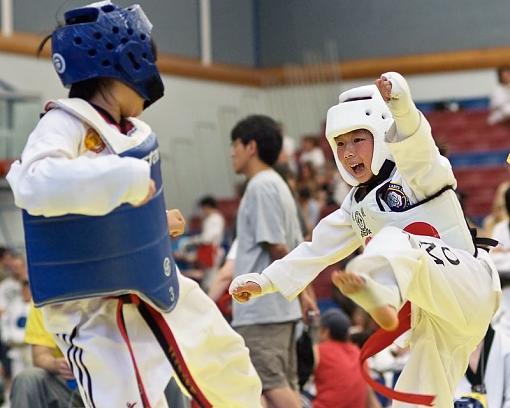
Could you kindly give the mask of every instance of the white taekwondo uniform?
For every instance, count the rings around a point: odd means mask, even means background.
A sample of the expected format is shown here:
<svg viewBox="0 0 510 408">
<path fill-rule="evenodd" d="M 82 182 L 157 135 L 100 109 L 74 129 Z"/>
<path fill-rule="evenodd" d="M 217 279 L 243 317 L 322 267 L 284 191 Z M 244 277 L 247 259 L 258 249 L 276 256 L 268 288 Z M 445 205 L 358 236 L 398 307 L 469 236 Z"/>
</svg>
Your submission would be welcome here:
<svg viewBox="0 0 510 408">
<path fill-rule="evenodd" d="M 395 167 L 385 179 L 358 200 L 356 194 L 363 186 L 354 187 L 339 209 L 322 220 L 313 231 L 312 241 L 303 243 L 283 258 L 275 262 L 262 272 L 282 294 L 291 299 L 298 295 L 322 270 L 344 258 L 362 245 L 365 252 L 349 263 L 346 269 L 363 276 L 367 283 L 366 288 L 351 297 L 367 310 L 379 305 L 390 304 L 399 309 L 406 300 L 412 303 L 411 329 L 408 333 L 408 341 L 411 349 L 409 359 L 396 385 L 397 390 L 417 394 L 436 394 L 435 407 L 452 408 L 453 393 L 458 382 L 465 372 L 470 354 L 483 337 L 499 302 L 500 284 L 496 269 L 486 251 L 475 248 L 455 192 L 447 187 L 456 188 L 456 181 L 449 161 L 440 154 L 433 140 L 429 123 L 412 102 L 410 95 L 401 93 L 398 112 L 389 104 L 397 130 L 388 132 L 382 138 Z M 400 75 L 388 73 L 394 89 L 406 89 L 408 84 L 398 83 Z M 410 407 L 407 403 L 394 402 L 394 407 Z M 441 239 L 428 236 L 434 230 Z M 336 156 L 336 146 L 332 137 L 332 147 Z M 374 137 L 374 151 L 379 143 Z M 406 228 L 414 234 L 402 231 Z"/>
<path fill-rule="evenodd" d="M 149 162 L 129 157 L 121 157 L 112 152 L 110 145 L 141 144 L 152 132 L 147 124 L 137 119 L 129 119 L 135 127 L 126 136 L 104 120 L 92 106 L 79 98 L 55 101 L 30 136 L 20 161 L 14 163 L 7 177 L 14 193 L 16 204 L 32 215 L 50 217 L 72 214 L 104 216 L 124 203 L 135 203 L 141 201 L 147 192 L 150 173 Z M 79 383 L 81 395 L 87 407 L 108 408 L 112 407 L 143 406 L 129 353 L 116 323 L 116 299 L 102 297 L 94 297 L 42 306 L 45 328 L 55 336 L 59 347 L 67 358 Z M 235 408 L 260 407 L 261 383 L 251 363 L 243 339 L 231 329 L 214 304 L 195 283 L 177 272 L 180 289 L 178 301 L 172 311 L 163 315 L 174 335 L 194 379 L 213 407 Z M 128 303 L 124 308 L 124 317 L 134 353 L 150 403 L 153 408 L 167 407 L 163 392 L 173 374 L 173 370 L 154 336 L 134 305 Z M 92 127 L 107 142 L 103 149 L 88 150 L 84 140 Z M 158 154 L 150 160 L 159 160 Z"/>
</svg>

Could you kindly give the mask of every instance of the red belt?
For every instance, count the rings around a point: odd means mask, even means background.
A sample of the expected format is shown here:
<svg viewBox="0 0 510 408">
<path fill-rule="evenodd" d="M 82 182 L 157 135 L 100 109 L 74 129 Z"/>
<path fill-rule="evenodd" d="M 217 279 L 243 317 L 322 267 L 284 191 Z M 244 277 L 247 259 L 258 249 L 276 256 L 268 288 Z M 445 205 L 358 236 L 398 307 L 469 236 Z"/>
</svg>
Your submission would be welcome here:
<svg viewBox="0 0 510 408">
<path fill-rule="evenodd" d="M 375 381 L 370 375 L 366 362 L 368 358 L 376 354 L 389 346 L 401 335 L 410 329 L 411 313 L 411 304 L 408 300 L 402 307 L 398 314 L 399 324 L 395 330 L 391 331 L 386 331 L 382 329 L 378 329 L 364 344 L 362 348 L 359 361 L 362 369 L 362 375 L 369 385 L 378 393 L 390 399 L 418 405 L 433 406 L 435 395 L 428 395 L 400 392 L 385 386 Z"/>
</svg>

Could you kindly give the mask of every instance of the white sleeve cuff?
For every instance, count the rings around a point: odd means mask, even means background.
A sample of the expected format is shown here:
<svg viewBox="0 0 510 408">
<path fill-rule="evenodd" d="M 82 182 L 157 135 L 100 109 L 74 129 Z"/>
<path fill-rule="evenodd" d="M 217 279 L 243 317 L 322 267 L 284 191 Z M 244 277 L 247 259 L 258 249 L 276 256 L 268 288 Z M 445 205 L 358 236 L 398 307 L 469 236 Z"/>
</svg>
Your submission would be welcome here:
<svg viewBox="0 0 510 408">
<path fill-rule="evenodd" d="M 248 273 L 235 278 L 230 285 L 229 289 L 229 293 L 231 294 L 236 291 L 239 287 L 244 285 L 248 282 L 252 282 L 258 285 L 261 289 L 261 293 L 258 295 L 252 295 L 252 297 L 266 295 L 277 291 L 273 284 L 269 278 L 263 274 L 255 273 Z"/>
</svg>

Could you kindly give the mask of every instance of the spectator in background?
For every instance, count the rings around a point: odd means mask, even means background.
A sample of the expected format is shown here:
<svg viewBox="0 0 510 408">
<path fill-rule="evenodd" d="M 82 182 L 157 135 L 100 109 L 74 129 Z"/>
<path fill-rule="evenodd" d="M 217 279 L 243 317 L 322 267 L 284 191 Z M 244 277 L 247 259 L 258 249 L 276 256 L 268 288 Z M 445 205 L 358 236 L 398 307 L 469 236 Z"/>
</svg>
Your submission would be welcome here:
<svg viewBox="0 0 510 408">
<path fill-rule="evenodd" d="M 499 274 L 502 288 L 502 300 L 499 308 L 493 320 L 493 324 L 495 328 L 500 328 L 506 335 L 510 336 L 510 226 L 507 214 L 510 210 L 510 188 L 507 188 L 502 195 L 503 201 L 501 205 L 506 217 L 493 226 L 491 237 L 499 242 L 498 246 L 490 252 L 491 257 L 495 264 Z"/>
<path fill-rule="evenodd" d="M 299 161 L 302 166 L 305 163 L 310 162 L 316 170 L 320 172 L 325 164 L 326 160 L 323 152 L 319 145 L 319 138 L 315 136 L 305 136 L 302 140 L 302 150 Z"/>
<path fill-rule="evenodd" d="M 72 371 L 50 334 L 45 330 L 41 311 L 32 306 L 29 311 L 25 334 L 25 342 L 31 346 L 32 356 L 34 367 L 26 369 L 14 377 L 10 395 L 11 408 L 44 408 L 53 407 L 57 408 L 78 407 L 84 407 L 76 385 Z"/>
<path fill-rule="evenodd" d="M 0 318 L 2 322 L 0 330 L 9 330 L 4 323 L 12 318 L 13 309 L 9 315 L 7 314 L 10 308 L 14 305 L 18 305 L 23 303 L 23 283 L 28 280 L 27 268 L 26 263 L 23 257 L 12 252 L 8 256 L 8 260 L 6 263 L 6 269 L 9 275 L 0 282 Z M 10 348 L 8 343 L 4 341 L 4 333 L 1 336 L 1 349 L 0 356 L 2 364 L 4 381 L 6 388 L 10 388 L 10 383 L 12 379 L 12 362 L 10 356 Z"/>
<path fill-rule="evenodd" d="M 205 196 L 198 201 L 198 205 L 200 212 L 200 225 L 197 224 L 196 231 L 201 231 L 192 235 L 180 238 L 176 246 L 174 253 L 174 257 L 180 264 L 181 270 L 186 276 L 199 282 L 203 290 L 207 291 L 218 270 L 218 268 L 224 256 L 224 250 L 222 246 L 224 240 L 226 219 L 218 209 L 217 200 L 211 196 Z"/>
<path fill-rule="evenodd" d="M 328 185 L 324 185 L 314 194 L 319 204 L 320 212 L 319 219 L 323 218 L 335 211 L 341 206 L 335 200 L 333 194 Z"/>
<path fill-rule="evenodd" d="M 319 335 L 319 344 L 315 346 L 315 371 L 314 371 L 317 394 L 313 402 L 313 408 L 350 408 L 357 407 L 361 408 L 368 407 L 374 408 L 380 406 L 374 394 L 362 377 L 359 361 L 360 351 L 356 345 L 349 341 L 348 331 L 351 324 L 347 315 L 338 309 L 330 309 L 321 316 Z"/>
<path fill-rule="evenodd" d="M 510 181 L 504 181 L 498 186 L 494 195 L 492 204 L 491 213 L 484 218 L 482 228 L 482 235 L 489 237 L 493 235 L 493 227 L 501 221 L 508 221 L 508 214 L 505 203 L 505 194 L 506 190 L 510 187 Z"/>
<path fill-rule="evenodd" d="M 224 238 L 225 226 L 225 218 L 218 209 L 217 202 L 215 198 L 211 196 L 205 196 L 199 201 L 202 223 L 202 229 L 200 235 L 192 241 L 198 245 L 197 250 L 197 261 L 199 261 L 199 267 L 203 267 L 203 277 L 201 283 L 202 288 L 207 289 L 216 274 L 221 261 L 224 255 L 222 244 Z"/>
<path fill-rule="evenodd" d="M 298 168 L 296 160 L 296 143 L 294 139 L 289 136 L 285 134 L 285 129 L 282 123 L 278 123 L 282 132 L 283 141 L 282 148 L 278 157 L 277 161 L 277 165 L 287 167 L 292 173 L 296 174 Z"/>
<path fill-rule="evenodd" d="M 326 186 L 329 192 L 330 190 L 332 195 L 333 200 L 337 203 L 342 203 L 343 201 L 350 191 L 351 187 L 342 179 L 335 165 L 334 161 L 329 161 L 325 163 L 324 172 L 324 184 L 326 184 L 322 186 L 323 190 Z"/>
<path fill-rule="evenodd" d="M 12 262 L 14 259 L 15 255 L 12 250 L 9 249 L 5 247 L 0 247 L 0 281 L 1 281 L 5 278 L 10 275 L 10 271 L 9 266 Z"/>
<path fill-rule="evenodd" d="M 316 226 L 320 219 L 321 207 L 320 203 L 313 197 L 312 193 L 308 187 L 303 187 L 299 189 L 298 196 L 298 202 L 299 208 L 304 220 L 306 228 L 305 240 L 311 238 L 311 233 L 314 227 Z"/>
<path fill-rule="evenodd" d="M 2 315 L 0 320 L 1 328 L 0 332 L 2 341 L 8 348 L 7 357 L 10 361 L 11 369 L 11 377 L 13 378 L 20 372 L 32 364 L 30 347 L 24 342 L 25 328 L 26 322 L 31 300 L 31 294 L 27 279 L 22 279 L 22 285 L 21 296 L 14 297 Z"/>
<path fill-rule="evenodd" d="M 456 389 L 454 397 L 459 398 L 474 393 L 481 394 L 481 399 L 486 398 L 487 406 L 491 408 L 510 408 L 510 338 L 500 331 L 489 326 L 487 333 L 483 340 L 472 353 L 470 359 L 466 374 L 461 380 Z"/>
<path fill-rule="evenodd" d="M 302 241 L 302 236 L 297 214 L 296 204 L 289 188 L 285 182 L 271 167 L 275 164 L 282 145 L 282 137 L 280 129 L 276 122 L 267 116 L 253 115 L 238 122 L 231 132 L 233 169 L 236 173 L 246 176 L 248 183 L 239 207 L 237 218 L 237 251 L 235 258 L 234 277 L 253 272 L 260 272 L 274 260 L 280 258 Z M 300 403 L 297 391 L 296 357 L 294 333 L 296 322 L 302 317 L 298 300 L 288 302 L 281 294 L 273 294 L 246 304 L 234 303 L 232 325 L 243 337 L 250 352 L 251 359 L 262 381 L 263 387 L 263 395 L 269 407 L 282 408 L 300 408 Z M 306 294 L 302 298 L 304 313 L 316 306 L 310 304 Z"/>
<path fill-rule="evenodd" d="M 27 268 L 25 260 L 21 255 L 13 254 L 12 258 L 9 262 L 7 267 L 9 274 L 5 279 L 0 282 L 0 315 L 8 308 L 13 299 L 22 297 L 22 292 L 23 282 L 28 279 Z"/>
<path fill-rule="evenodd" d="M 298 189 L 305 187 L 309 189 L 312 193 L 313 192 L 317 191 L 319 187 L 319 179 L 315 165 L 312 162 L 308 161 L 307 162 L 301 163 L 298 175 L 297 186 Z"/>
<path fill-rule="evenodd" d="M 215 198 L 211 196 L 206 196 L 199 200 L 199 205 L 201 213 L 202 223 L 202 231 L 198 238 L 198 242 L 205 244 L 211 244 L 217 247 L 221 246 L 224 236 L 225 224 L 225 220 L 218 208 L 217 202 Z"/>
<path fill-rule="evenodd" d="M 492 125 L 498 123 L 505 121 L 510 117 L 510 65 L 499 66 L 497 71 L 498 79 L 498 84 L 491 95 L 490 100 L 490 114 L 488 118 L 488 123 Z"/>
</svg>

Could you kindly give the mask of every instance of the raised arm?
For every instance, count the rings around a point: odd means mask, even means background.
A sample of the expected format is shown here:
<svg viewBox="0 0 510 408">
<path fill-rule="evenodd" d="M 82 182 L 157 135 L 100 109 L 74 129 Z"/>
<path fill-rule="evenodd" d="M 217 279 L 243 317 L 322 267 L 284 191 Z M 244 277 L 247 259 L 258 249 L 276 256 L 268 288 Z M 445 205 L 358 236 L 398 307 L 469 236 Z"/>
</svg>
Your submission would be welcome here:
<svg viewBox="0 0 510 408">
<path fill-rule="evenodd" d="M 441 156 L 432 136 L 430 125 L 427 120 L 414 104 L 407 82 L 399 73 L 389 72 L 382 75 L 376 82 L 381 94 L 388 104 L 394 118 L 396 127 L 395 132 L 389 132 L 386 136 L 386 143 L 392 154 L 399 172 L 413 190 L 420 200 L 436 192 L 446 185 L 456 186 L 456 181 L 450 163 L 445 157 Z"/>
</svg>

